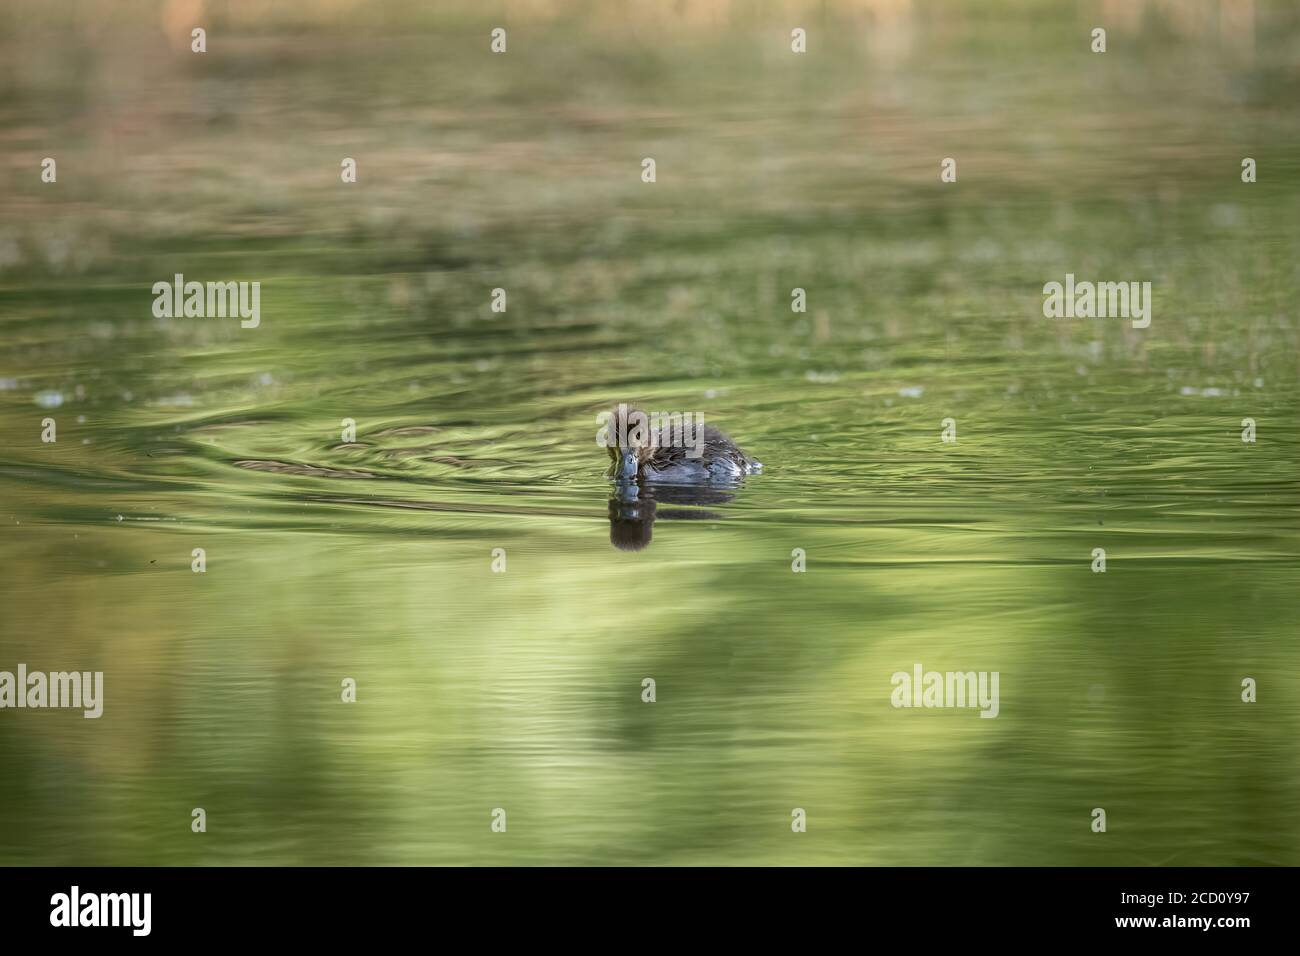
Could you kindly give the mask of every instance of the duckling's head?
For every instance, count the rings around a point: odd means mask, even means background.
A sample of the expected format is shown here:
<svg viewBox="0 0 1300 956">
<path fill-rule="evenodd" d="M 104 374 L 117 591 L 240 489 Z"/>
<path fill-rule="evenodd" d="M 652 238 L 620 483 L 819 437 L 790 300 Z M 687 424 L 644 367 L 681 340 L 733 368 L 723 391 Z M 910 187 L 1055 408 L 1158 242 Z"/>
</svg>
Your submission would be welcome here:
<svg viewBox="0 0 1300 956">
<path fill-rule="evenodd" d="M 648 416 L 640 409 L 621 403 L 609 413 L 605 445 L 611 458 L 611 472 L 613 477 L 622 480 L 636 480 L 642 465 L 650 461 L 654 454 L 655 450 Z"/>
</svg>

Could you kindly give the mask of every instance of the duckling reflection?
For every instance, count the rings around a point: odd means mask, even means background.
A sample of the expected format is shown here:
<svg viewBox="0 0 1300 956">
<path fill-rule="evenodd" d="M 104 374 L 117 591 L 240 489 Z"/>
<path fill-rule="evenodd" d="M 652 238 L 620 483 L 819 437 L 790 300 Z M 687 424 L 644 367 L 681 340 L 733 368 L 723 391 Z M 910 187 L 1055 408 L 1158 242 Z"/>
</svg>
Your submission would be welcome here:
<svg viewBox="0 0 1300 956">
<path fill-rule="evenodd" d="M 639 485 L 636 481 L 618 481 L 609 500 L 610 542 L 617 549 L 627 551 L 640 551 L 651 543 L 653 524 L 658 517 L 667 520 L 720 520 L 725 516 L 718 512 L 693 508 L 659 508 L 660 503 L 688 505 L 716 504 L 734 500 L 734 494 L 721 488 L 698 486 Z"/>
<path fill-rule="evenodd" d="M 655 500 L 649 496 L 641 497 L 636 482 L 618 482 L 609 500 L 610 542 L 617 549 L 627 551 L 640 551 L 650 544 L 657 506 Z"/>
</svg>

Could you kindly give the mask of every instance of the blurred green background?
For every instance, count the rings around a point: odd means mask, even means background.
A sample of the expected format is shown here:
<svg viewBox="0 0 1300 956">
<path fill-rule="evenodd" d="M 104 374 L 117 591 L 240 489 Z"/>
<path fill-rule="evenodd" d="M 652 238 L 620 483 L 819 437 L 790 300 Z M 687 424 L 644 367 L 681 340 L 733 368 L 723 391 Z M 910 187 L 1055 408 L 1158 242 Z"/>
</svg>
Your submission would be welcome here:
<svg viewBox="0 0 1300 956">
<path fill-rule="evenodd" d="M 1300 483 L 1300 333 L 1300 10 L 1291 2 L 509 2 L 141 2 L 56 4 L 8 0 L 0 19 L 0 669 L 104 670 L 106 712 L 0 710 L 0 864 L 1300 864 Z M 729 501 L 659 508 L 649 548 L 615 551 L 594 412 L 619 399 L 706 414 L 767 466 Z M 1001 672 L 1001 714 L 890 708 L 891 673 L 923 667 Z M 1070 271 L 1082 279 L 1152 281 L 1153 322 L 1044 319 L 1041 287 Z M 189 279 L 261 281 L 261 328 L 221 319 L 154 319 L 150 286 L 181 272 Z M 791 28 L 808 30 L 808 53 L 790 53 Z M 1242 678 L 1259 681 L 1259 703 L 1240 702 Z M 191 27 L 207 29 L 207 53 L 190 53 Z M 488 52 L 495 26 L 507 28 L 508 53 Z M 939 182 L 941 158 L 957 159 L 958 182 Z M 358 183 L 340 182 L 341 158 L 357 159 Z M 208 833 L 190 833 L 191 808 L 207 810 Z M 1094 26 L 1108 29 L 1107 53 L 1089 52 Z M 1107 809 L 1108 833 L 1090 832 L 1092 807 Z M 791 833 L 791 808 L 807 810 L 808 833 Z M 358 703 L 339 702 L 344 677 L 358 681 Z M 791 313 L 792 288 L 807 289 L 808 313 Z M 939 442 L 943 418 L 957 420 L 958 443 Z M 507 833 L 490 832 L 492 808 L 507 809 Z M 641 182 L 641 158 L 657 159 L 657 183 Z M 1259 182 L 1240 182 L 1245 156 L 1258 161 Z M 58 183 L 40 182 L 45 156 L 57 159 Z M 44 417 L 57 419 L 57 443 L 39 441 Z M 657 680 L 657 703 L 641 703 L 642 678 Z M 488 308 L 495 287 L 508 290 L 508 312 Z M 1241 442 L 1242 418 L 1258 422 L 1258 442 Z M 1107 549 L 1107 574 L 1089 571 L 1096 547 Z"/>
</svg>

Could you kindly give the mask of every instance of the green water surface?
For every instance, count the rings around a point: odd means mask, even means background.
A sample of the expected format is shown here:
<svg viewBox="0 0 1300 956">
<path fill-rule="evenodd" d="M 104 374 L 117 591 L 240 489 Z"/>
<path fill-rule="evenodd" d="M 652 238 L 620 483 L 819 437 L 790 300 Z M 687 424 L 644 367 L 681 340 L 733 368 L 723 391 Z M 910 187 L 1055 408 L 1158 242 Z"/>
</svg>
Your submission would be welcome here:
<svg viewBox="0 0 1300 956">
<path fill-rule="evenodd" d="M 1097 6 L 1038 3 L 810 6 L 808 54 L 789 53 L 789 22 L 770 4 L 682 23 L 559 4 L 560 17 L 511 20 L 508 54 L 487 52 L 493 15 L 409 6 L 270 22 L 215 21 L 204 59 L 172 44 L 150 4 L 93 29 L 23 2 L 0 25 L 0 448 L 0 669 L 103 670 L 105 712 L 0 710 L 0 864 L 1300 864 L 1300 330 L 1295 293 L 1300 272 L 1300 20 L 1288 4 L 1259 4 L 1251 41 L 1149 11 L 1112 27 L 1107 54 L 1088 52 Z M 647 548 L 615 550 L 595 412 L 620 399 L 705 415 L 766 465 L 728 500 L 658 504 Z M 216 318 L 154 318 L 151 284 L 174 276 L 261 282 L 261 326 Z M 1043 318 L 1043 284 L 1066 277 L 1152 282 L 1152 322 Z M 890 677 L 924 668 L 1000 672 L 1000 713 L 892 708 Z M 58 158 L 58 184 L 39 181 L 44 155 Z M 339 181 L 343 156 L 358 159 L 358 183 Z M 958 182 L 940 183 L 941 158 L 957 158 Z M 1258 161 L 1258 183 L 1240 182 L 1245 156 Z M 807 811 L 807 833 L 791 833 L 791 809 Z"/>
</svg>

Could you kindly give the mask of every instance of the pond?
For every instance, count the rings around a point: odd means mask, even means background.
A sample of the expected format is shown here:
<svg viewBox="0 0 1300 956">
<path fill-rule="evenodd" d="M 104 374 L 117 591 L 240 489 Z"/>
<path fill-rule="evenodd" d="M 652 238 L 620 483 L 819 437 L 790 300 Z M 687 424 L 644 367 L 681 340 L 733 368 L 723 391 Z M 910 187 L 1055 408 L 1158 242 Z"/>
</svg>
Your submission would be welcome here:
<svg viewBox="0 0 1300 956">
<path fill-rule="evenodd" d="M 1114 23 L 1105 55 L 1089 52 L 1090 17 L 1047 4 L 955 4 L 945 17 L 899 2 L 809 6 L 807 54 L 790 53 L 787 18 L 710 4 L 700 20 L 538 14 L 510 22 L 507 54 L 489 52 L 490 17 L 396 5 L 387 19 L 310 4 L 288 22 L 230 13 L 210 29 L 207 54 L 190 54 L 165 18 L 76 29 L 26 1 L 6 26 L 0 252 L 0 670 L 103 672 L 101 717 L 70 709 L 0 710 L 0 862 L 8 864 L 1298 864 L 1300 389 L 1297 14 L 1262 3 L 1247 46 L 1151 7 Z M 735 488 L 648 488 L 629 500 L 609 479 L 595 415 L 618 401 L 702 414 L 764 465 Z M 1046 283 L 1085 280 L 1150 283 L 1150 320 L 1044 316 Z M 185 281 L 258 283 L 260 319 L 155 314 L 153 285 Z M 995 720 L 970 707 L 895 706 L 893 675 L 998 674 Z M 44 155 L 58 159 L 56 183 L 39 179 Z M 1242 182 L 1241 158 L 1258 160 L 1258 181 Z"/>
</svg>

